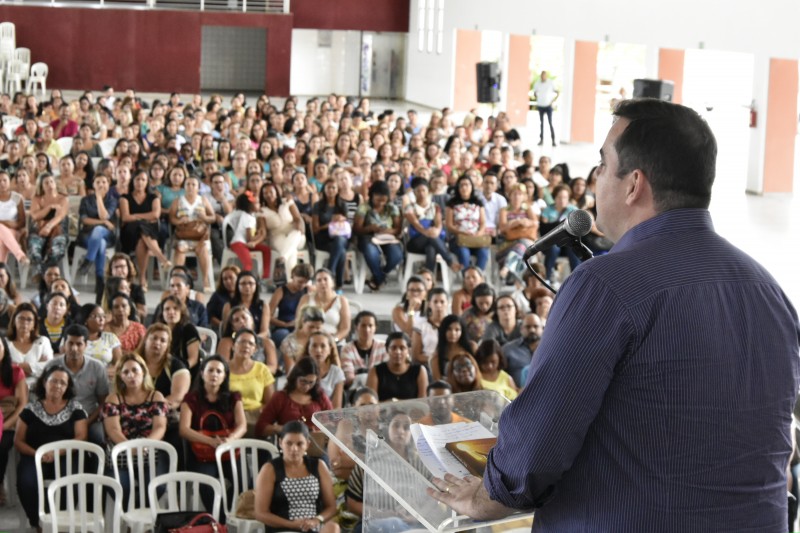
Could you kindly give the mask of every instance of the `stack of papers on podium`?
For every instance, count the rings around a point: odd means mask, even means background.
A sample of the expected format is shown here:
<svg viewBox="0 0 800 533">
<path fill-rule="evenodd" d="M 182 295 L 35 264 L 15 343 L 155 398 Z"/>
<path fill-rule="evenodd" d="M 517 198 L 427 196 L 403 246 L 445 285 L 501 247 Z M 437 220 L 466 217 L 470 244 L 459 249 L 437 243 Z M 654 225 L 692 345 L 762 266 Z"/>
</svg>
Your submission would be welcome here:
<svg viewBox="0 0 800 533">
<path fill-rule="evenodd" d="M 496 442 L 496 437 L 479 422 L 457 422 L 455 423 L 431 426 L 416 423 L 411 425 L 410 430 L 420 458 L 423 463 L 435 477 L 443 478 L 447 472 L 460 477 L 471 475 L 482 477 L 489 452 Z"/>
</svg>

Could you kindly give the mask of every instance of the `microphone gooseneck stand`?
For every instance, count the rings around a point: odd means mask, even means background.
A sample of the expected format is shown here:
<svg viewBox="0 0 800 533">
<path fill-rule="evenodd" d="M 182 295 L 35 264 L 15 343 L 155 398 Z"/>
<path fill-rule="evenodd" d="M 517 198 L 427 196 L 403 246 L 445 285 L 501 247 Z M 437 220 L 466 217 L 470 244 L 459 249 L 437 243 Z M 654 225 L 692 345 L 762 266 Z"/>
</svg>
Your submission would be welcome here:
<svg viewBox="0 0 800 533">
<path fill-rule="evenodd" d="M 582 242 L 580 237 L 576 236 L 571 236 L 568 242 L 561 247 L 567 246 L 573 249 L 582 261 L 584 261 L 593 258 L 593 252 Z M 530 258 L 525 263 L 530 272 L 548 289 L 555 295 L 558 291 L 550 285 L 546 280 L 537 273 L 530 263 Z"/>
</svg>

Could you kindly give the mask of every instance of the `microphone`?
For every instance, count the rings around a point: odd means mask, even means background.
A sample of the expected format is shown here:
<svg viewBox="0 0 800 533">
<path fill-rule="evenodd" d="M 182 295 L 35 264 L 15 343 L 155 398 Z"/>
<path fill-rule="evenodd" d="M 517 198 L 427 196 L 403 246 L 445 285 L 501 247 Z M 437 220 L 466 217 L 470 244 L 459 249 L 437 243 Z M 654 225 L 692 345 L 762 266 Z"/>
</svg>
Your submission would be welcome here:
<svg viewBox="0 0 800 533">
<path fill-rule="evenodd" d="M 537 253 L 548 249 L 553 246 L 562 246 L 588 234 L 591 230 L 593 223 L 591 215 L 587 212 L 583 210 L 572 210 L 561 223 L 545 235 L 537 240 L 534 244 L 527 249 L 523 256 L 523 261 L 527 263 L 530 258 Z"/>
</svg>

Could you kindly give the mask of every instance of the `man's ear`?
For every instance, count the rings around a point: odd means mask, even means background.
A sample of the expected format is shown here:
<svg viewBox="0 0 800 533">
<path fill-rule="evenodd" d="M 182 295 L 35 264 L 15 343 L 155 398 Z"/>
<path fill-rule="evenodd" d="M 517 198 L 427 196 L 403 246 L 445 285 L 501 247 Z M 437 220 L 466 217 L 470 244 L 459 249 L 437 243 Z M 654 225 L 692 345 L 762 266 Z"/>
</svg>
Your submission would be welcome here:
<svg viewBox="0 0 800 533">
<path fill-rule="evenodd" d="M 626 184 L 626 205 L 632 205 L 641 202 L 645 196 L 651 193 L 650 183 L 644 173 L 639 169 L 635 169 L 625 178 Z"/>
</svg>

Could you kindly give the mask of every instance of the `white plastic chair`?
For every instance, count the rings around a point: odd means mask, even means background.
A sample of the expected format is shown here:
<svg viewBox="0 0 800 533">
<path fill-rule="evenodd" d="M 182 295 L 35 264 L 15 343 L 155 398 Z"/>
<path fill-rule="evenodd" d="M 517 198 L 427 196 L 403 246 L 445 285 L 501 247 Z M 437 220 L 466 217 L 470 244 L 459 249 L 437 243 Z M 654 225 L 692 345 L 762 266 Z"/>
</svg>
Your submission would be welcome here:
<svg viewBox="0 0 800 533">
<path fill-rule="evenodd" d="M 303 248 L 298 250 L 297 258 L 298 264 L 302 262 L 310 265 L 310 256 L 309 252 L 307 248 Z M 270 276 L 274 278 L 275 267 L 277 260 L 281 257 L 274 248 L 271 248 L 272 253 L 270 255 Z M 288 271 L 286 272 L 287 282 L 292 274 Z"/>
<path fill-rule="evenodd" d="M 214 355 L 217 353 L 216 350 L 218 343 L 218 336 L 216 332 L 212 329 L 198 326 L 196 326 L 199 336 L 200 334 L 201 339 L 205 338 L 210 341 L 210 348 L 206 351 L 208 355 Z"/>
<path fill-rule="evenodd" d="M 271 443 L 256 439 L 239 439 L 219 445 L 216 450 L 216 460 L 221 484 L 225 484 L 226 480 L 222 473 L 224 463 L 229 462 L 231 467 L 232 499 L 228 501 L 227 492 L 223 490 L 223 495 L 227 524 L 232 525 L 236 528 L 237 533 L 249 533 L 253 530 L 263 528 L 263 524 L 259 521 L 236 517 L 235 512 L 239 497 L 242 493 L 255 488 L 255 482 L 259 472 L 259 464 L 258 451 L 268 452 L 273 459 L 279 455 L 277 447 Z M 233 457 L 238 449 L 240 453 L 239 458 L 228 461 L 223 459 L 223 455 L 230 453 L 229 457 Z"/>
<path fill-rule="evenodd" d="M 26 76 L 27 65 L 16 59 L 12 59 L 6 66 L 5 87 L 6 92 L 12 94 L 16 92 L 21 92 L 23 88 L 23 84 L 22 83 Z"/>
<path fill-rule="evenodd" d="M 122 495 L 122 489 L 118 481 L 112 478 L 97 474 L 77 474 L 56 479 L 48 488 L 47 495 L 52 517 L 52 531 L 57 532 L 61 530 L 72 532 L 119 533 Z M 109 488 L 113 493 L 113 499 L 108 523 L 103 514 L 105 495 Z M 92 513 L 88 509 L 88 501 L 87 495 L 93 500 Z M 43 527 L 43 531 L 51 530 Z M 86 491 L 91 486 L 91 492 Z M 66 505 L 62 504 L 66 499 Z"/>
<path fill-rule="evenodd" d="M 193 472 L 176 472 L 174 473 L 161 475 L 151 480 L 148 489 L 152 522 L 156 522 L 158 513 L 163 512 L 192 511 L 201 511 L 203 507 L 200 495 L 200 485 L 206 485 L 214 491 L 213 500 L 213 509 L 209 512 L 219 521 L 220 505 L 223 491 L 219 481 L 215 478 L 207 475 Z M 167 505 L 163 508 L 157 496 L 157 490 L 162 486 L 166 486 L 166 494 Z"/>
<path fill-rule="evenodd" d="M 10 41 L 10 42 L 14 48 L 16 47 L 15 24 L 12 22 L 4 22 L 0 24 L 0 40 Z"/>
<path fill-rule="evenodd" d="M 53 509 L 59 509 L 51 506 L 51 513 L 46 513 L 45 502 L 46 497 L 45 486 L 52 483 L 44 479 L 42 464 L 42 457 L 50 452 L 59 459 L 54 461 L 55 480 L 77 474 L 83 475 L 95 473 L 101 475 L 105 460 L 105 451 L 99 446 L 89 442 L 74 440 L 62 440 L 40 446 L 36 451 L 35 458 L 35 463 L 37 475 L 38 501 L 38 511 L 40 524 L 44 531 L 51 531 L 53 520 Z M 96 472 L 89 472 L 87 456 L 92 456 L 97 463 Z M 59 518 L 60 522 L 67 524 L 67 518 L 62 514 Z"/>
<path fill-rule="evenodd" d="M 107 157 L 112 154 L 115 147 L 119 139 L 113 138 L 108 138 L 99 142 L 100 147 L 103 157 Z"/>
<path fill-rule="evenodd" d="M 60 147 L 65 156 L 66 155 L 69 154 L 72 148 L 74 139 L 73 137 L 63 137 L 56 140 L 57 143 Z"/>
<path fill-rule="evenodd" d="M 426 261 L 426 256 L 423 254 L 417 254 L 406 251 L 406 256 L 403 277 L 400 290 L 404 290 L 409 278 L 415 273 L 415 266 Z M 451 291 L 450 268 L 441 256 L 437 255 L 436 260 L 436 270 L 441 272 L 442 282 L 442 286 L 449 294 Z M 437 274 L 434 271 L 434 276 Z"/>
<path fill-rule="evenodd" d="M 31 59 L 31 52 L 29 48 L 21 47 L 16 49 L 15 48 L 13 58 L 23 63 L 24 67 L 22 73 L 22 80 L 26 83 L 30 75 Z"/>
<path fill-rule="evenodd" d="M 223 251 L 220 263 L 221 268 L 233 263 L 241 264 L 239 258 L 229 247 L 227 236 L 229 227 L 233 232 L 241 214 L 234 211 L 224 217 L 222 224 L 222 229 Z M 250 253 L 253 264 L 254 271 L 257 273 L 257 277 L 261 278 L 259 273 L 263 273 L 263 254 L 259 251 L 253 249 Z"/>
<path fill-rule="evenodd" d="M 158 457 L 158 461 L 168 460 L 168 468 L 166 473 L 173 473 L 177 471 L 178 455 L 174 447 L 170 444 L 161 440 L 147 439 L 142 438 L 122 442 L 114 446 L 111 457 L 115 479 L 121 484 L 119 458 L 122 454 L 125 458 L 125 469 L 127 470 L 130 489 L 127 504 L 127 511 L 122 513 L 122 520 L 133 533 L 143 533 L 154 526 L 150 507 L 147 503 L 148 481 L 157 478 L 156 463 L 157 452 L 164 452 Z M 140 506 L 136 507 L 137 496 Z"/>
<path fill-rule="evenodd" d="M 31 65 L 26 90 L 27 94 L 35 94 L 33 90 L 36 85 L 41 89 L 41 97 L 43 100 L 46 96 L 46 83 L 49 70 L 48 65 L 42 62 L 38 62 Z"/>
</svg>

